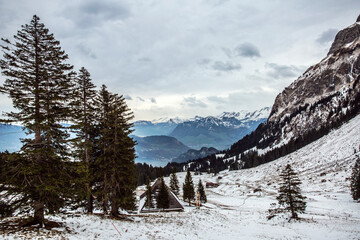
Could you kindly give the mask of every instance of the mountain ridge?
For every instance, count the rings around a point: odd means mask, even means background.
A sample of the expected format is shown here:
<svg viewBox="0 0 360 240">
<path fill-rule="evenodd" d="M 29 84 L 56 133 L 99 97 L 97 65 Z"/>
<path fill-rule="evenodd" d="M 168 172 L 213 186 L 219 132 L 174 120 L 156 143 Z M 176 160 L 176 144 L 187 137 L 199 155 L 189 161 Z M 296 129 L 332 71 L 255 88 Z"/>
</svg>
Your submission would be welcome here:
<svg viewBox="0 0 360 240">
<path fill-rule="evenodd" d="M 298 78 L 281 92 L 276 98 L 267 121 L 259 125 L 256 130 L 237 141 L 227 150 L 220 155 L 215 155 L 193 162 L 192 167 L 200 169 L 207 169 L 209 160 L 212 163 L 212 169 L 223 169 L 227 167 L 237 169 L 242 167 L 249 168 L 271 161 L 295 151 L 329 133 L 332 129 L 340 127 L 343 123 L 358 115 L 360 111 L 360 33 L 359 29 L 360 22 L 357 22 L 342 30 L 337 34 L 327 56 L 318 63 L 310 67 Z"/>
</svg>

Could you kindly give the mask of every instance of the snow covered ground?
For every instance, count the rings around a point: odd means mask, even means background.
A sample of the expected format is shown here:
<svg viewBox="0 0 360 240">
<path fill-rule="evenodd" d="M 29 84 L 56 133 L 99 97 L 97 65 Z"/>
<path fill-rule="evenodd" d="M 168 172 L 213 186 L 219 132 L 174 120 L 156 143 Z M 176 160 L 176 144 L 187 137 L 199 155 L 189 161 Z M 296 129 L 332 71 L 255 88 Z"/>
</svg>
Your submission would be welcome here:
<svg viewBox="0 0 360 240">
<path fill-rule="evenodd" d="M 348 179 L 357 154 L 359 157 L 360 131 L 360 115 L 338 129 L 333 131 L 326 136 L 294 153 L 272 162 L 252 169 L 233 171 L 223 171 L 217 177 L 207 174 L 192 176 L 196 186 L 200 178 L 204 183 L 208 181 L 220 183 L 218 188 L 206 189 L 208 203 L 199 210 L 186 206 L 184 212 L 144 214 L 132 216 L 130 221 L 123 221 L 106 219 L 99 216 L 79 214 L 70 216 L 64 215 L 49 216 L 48 219 L 64 222 L 66 227 L 35 232 L 0 233 L 0 239 L 141 239 L 247 239 L 360 239 L 360 204 L 351 199 Z M 275 203 L 278 187 L 279 173 L 288 162 L 299 174 L 301 180 L 303 193 L 307 198 L 307 208 L 305 214 L 300 214 L 301 221 L 290 221 L 284 216 L 276 217 L 268 221 L 266 217 L 271 203 Z M 184 183 L 185 173 L 177 173 L 180 184 Z M 140 194 L 144 187 L 139 187 L 138 191 Z M 254 193 L 254 189 L 261 189 L 261 191 Z M 353 153 L 356 148 L 358 153 Z"/>
</svg>

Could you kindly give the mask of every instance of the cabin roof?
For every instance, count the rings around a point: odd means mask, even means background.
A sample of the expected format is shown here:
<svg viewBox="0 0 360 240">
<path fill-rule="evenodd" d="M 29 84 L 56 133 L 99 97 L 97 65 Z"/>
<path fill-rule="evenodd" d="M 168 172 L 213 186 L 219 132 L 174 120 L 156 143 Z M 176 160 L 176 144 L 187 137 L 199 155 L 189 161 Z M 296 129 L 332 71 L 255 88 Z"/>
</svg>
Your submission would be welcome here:
<svg viewBox="0 0 360 240">
<path fill-rule="evenodd" d="M 145 208 L 146 190 L 140 197 L 139 212 L 147 212 L 166 211 L 183 211 L 184 208 L 180 202 L 179 198 L 173 193 L 169 187 L 165 184 L 165 186 L 167 190 L 170 202 L 170 205 L 168 209 L 147 209 Z M 154 195 L 159 188 L 160 188 L 161 184 L 161 178 L 158 178 L 151 187 L 151 190 Z"/>
</svg>

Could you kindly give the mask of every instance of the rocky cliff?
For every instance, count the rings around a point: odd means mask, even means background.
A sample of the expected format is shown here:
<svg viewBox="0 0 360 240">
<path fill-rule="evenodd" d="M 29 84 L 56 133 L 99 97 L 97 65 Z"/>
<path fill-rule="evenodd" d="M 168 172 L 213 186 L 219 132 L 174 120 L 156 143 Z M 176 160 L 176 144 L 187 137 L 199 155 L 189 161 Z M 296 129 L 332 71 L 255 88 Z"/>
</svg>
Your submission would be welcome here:
<svg viewBox="0 0 360 240">
<path fill-rule="evenodd" d="M 336 119 L 339 114 L 344 114 L 351 109 L 349 102 L 355 101 L 355 97 L 359 94 L 360 58 L 360 15 L 357 22 L 347 28 L 340 31 L 336 36 L 327 56 L 319 63 L 310 67 L 299 78 L 286 88 L 276 98 L 268 120 L 269 124 L 280 124 L 283 126 L 281 138 L 298 137 L 313 129 L 318 129 L 322 126 Z"/>
</svg>

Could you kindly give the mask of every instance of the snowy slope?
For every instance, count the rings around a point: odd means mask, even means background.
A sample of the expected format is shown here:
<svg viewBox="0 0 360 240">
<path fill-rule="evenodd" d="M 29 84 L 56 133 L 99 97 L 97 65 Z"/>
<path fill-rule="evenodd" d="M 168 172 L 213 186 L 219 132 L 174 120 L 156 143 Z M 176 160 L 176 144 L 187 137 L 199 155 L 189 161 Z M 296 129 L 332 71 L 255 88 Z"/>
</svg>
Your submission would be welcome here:
<svg viewBox="0 0 360 240">
<path fill-rule="evenodd" d="M 337 130 L 334 130 L 324 137 L 289 155 L 255 168 L 229 172 L 225 170 L 216 176 L 206 174 L 193 176 L 194 183 L 198 184 L 198 180 L 217 182 L 221 185 L 217 188 L 206 189 L 208 201 L 200 210 L 185 205 L 185 211 L 181 213 L 166 213 L 144 214 L 132 216 L 132 221 L 121 221 L 106 219 L 96 216 L 89 216 L 82 214 L 68 216 L 59 215 L 48 218 L 64 222 L 68 228 L 59 228 L 55 230 L 42 230 L 35 236 L 50 239 L 194 239 L 323 239 L 360 239 L 360 204 L 352 200 L 350 195 L 348 178 L 356 157 L 359 153 L 354 154 L 354 148 L 358 149 L 360 142 L 360 116 L 357 116 Z M 302 184 L 303 193 L 307 198 L 307 206 L 306 213 L 301 215 L 302 221 L 289 221 L 284 217 L 278 217 L 271 220 L 265 219 L 271 203 L 276 202 L 276 196 L 278 187 L 279 173 L 286 163 L 290 163 L 299 174 Z M 7 239 L 25 239 L 26 234 L 29 239 L 29 233 L 19 232 L 15 233 L 0 233 L 0 238 Z M 179 183 L 184 183 L 185 173 L 178 173 Z M 144 190 L 143 186 L 138 188 L 138 195 Z M 261 188 L 261 192 L 254 193 L 254 188 Z M 119 230 L 120 234 L 116 231 L 115 227 Z"/>
</svg>

